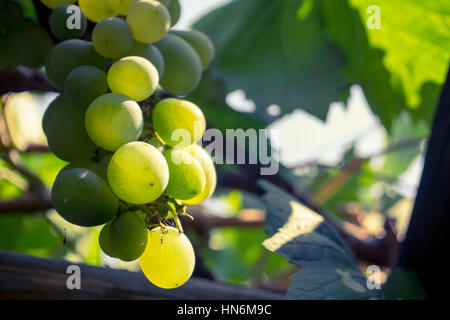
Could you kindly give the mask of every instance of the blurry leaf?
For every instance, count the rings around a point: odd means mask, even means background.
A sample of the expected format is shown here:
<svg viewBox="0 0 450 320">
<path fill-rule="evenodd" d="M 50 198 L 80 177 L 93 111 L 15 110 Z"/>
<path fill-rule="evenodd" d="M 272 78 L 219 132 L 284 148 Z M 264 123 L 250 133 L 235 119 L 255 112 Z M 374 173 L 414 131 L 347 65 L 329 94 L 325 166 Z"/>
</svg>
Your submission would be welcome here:
<svg viewBox="0 0 450 320">
<path fill-rule="evenodd" d="M 384 290 L 387 299 L 392 300 L 396 299 L 409 300 L 422 300 L 427 298 L 425 293 L 417 277 L 413 271 L 406 270 L 402 268 L 396 268 L 389 276 L 386 283 L 383 287 L 383 292 Z"/>
<path fill-rule="evenodd" d="M 360 270 L 352 253 L 342 238 L 335 232 L 333 228 L 324 221 L 323 217 L 304 206 L 280 189 L 265 181 L 261 181 L 260 186 L 267 192 L 263 197 L 267 206 L 267 213 L 265 231 L 270 237 L 262 243 L 266 248 L 284 257 L 301 268 L 292 278 L 293 282 L 287 294 L 287 298 L 296 299 L 367 299 L 381 296 L 382 292 L 370 290 L 366 287 L 367 279 Z"/>
<path fill-rule="evenodd" d="M 30 154 L 22 154 L 21 157 L 22 164 L 31 171 L 39 176 L 49 188 L 52 185 L 56 177 L 59 172 L 67 163 L 62 160 L 58 158 L 52 153 L 32 153 Z"/>
<path fill-rule="evenodd" d="M 100 231 L 96 228 L 89 228 L 85 234 L 77 241 L 76 246 L 76 250 L 79 255 L 83 258 L 84 263 L 97 266 L 101 265 L 101 251 L 98 239 Z"/>
</svg>

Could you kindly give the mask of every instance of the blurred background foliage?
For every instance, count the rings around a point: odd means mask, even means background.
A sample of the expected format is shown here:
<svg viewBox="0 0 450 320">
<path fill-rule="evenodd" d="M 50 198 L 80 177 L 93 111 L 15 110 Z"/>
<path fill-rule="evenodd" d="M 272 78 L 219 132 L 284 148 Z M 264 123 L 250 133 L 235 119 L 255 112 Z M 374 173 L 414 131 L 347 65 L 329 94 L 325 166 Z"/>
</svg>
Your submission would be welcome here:
<svg viewBox="0 0 450 320">
<path fill-rule="evenodd" d="M 361 239 L 382 238 L 387 234 L 384 226 L 387 219 L 394 219 L 399 241 L 405 235 L 423 163 L 424 143 L 429 134 L 435 107 L 447 72 L 450 55 L 450 1 L 424 0 L 243 0 L 202 2 L 204 1 L 181 1 L 184 11 L 189 13 L 180 24 L 190 24 L 208 34 L 216 46 L 217 57 L 200 84 L 187 98 L 197 103 L 204 111 L 209 127 L 224 131 L 231 128 L 266 128 L 279 131 L 280 140 L 272 139 L 272 147 L 281 153 L 280 176 L 299 194 L 305 194 Z M 266 205 L 252 190 L 238 190 L 227 182 L 230 175 L 239 175 L 245 169 L 238 166 L 218 165 L 219 183 L 215 196 L 193 210 L 224 219 L 235 218 L 234 224 L 188 230 L 206 265 L 218 278 L 234 283 L 286 290 L 293 270 L 287 260 L 265 249 L 261 244 L 267 237 L 261 226 L 249 226 L 246 222 L 263 218 Z M 84 263 L 137 270 L 137 264 L 120 262 L 103 254 L 98 245 L 99 228 L 78 228 L 62 220 L 53 209 L 45 212 L 0 212 L 0 250 L 8 250 L 45 257 L 56 257 Z M 18 163 L 13 164 L 4 159 L 0 160 L 0 198 L 2 202 L 20 198 L 28 191 L 29 178 L 16 168 L 18 164 L 38 177 L 50 188 L 57 173 L 66 164 L 50 153 L 42 152 L 36 146 L 46 145 L 41 126 L 42 114 L 54 95 L 49 93 L 26 92 L 12 95 L 2 107 L 1 133 L 6 132 L 15 148 L 21 152 Z M 380 28 L 369 29 L 374 12 L 368 10 L 371 5 L 378 6 L 381 20 Z M 36 14 L 31 1 L 21 0 L 27 16 L 36 20 Z M 198 20 L 195 10 L 206 14 Z M 409 275 L 397 277 L 411 279 Z"/>
</svg>

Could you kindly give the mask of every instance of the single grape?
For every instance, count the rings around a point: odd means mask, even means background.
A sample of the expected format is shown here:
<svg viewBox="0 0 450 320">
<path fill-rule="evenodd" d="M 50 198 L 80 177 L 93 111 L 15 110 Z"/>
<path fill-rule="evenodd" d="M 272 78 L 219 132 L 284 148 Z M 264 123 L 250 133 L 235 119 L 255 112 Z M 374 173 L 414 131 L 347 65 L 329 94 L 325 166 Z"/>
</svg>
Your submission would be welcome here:
<svg viewBox="0 0 450 320">
<path fill-rule="evenodd" d="M 132 261 L 138 259 L 144 251 L 146 247 L 148 239 L 146 225 L 144 219 L 142 218 L 135 212 L 128 211 L 121 214 L 112 221 L 109 230 L 109 244 L 112 251 L 116 257 L 124 261 Z"/>
<path fill-rule="evenodd" d="M 151 44 L 141 43 L 135 40 L 131 48 L 125 55 L 126 57 L 133 56 L 138 56 L 146 59 L 153 64 L 156 68 L 158 72 L 160 79 L 164 72 L 164 66 L 165 66 L 163 57 L 161 53 L 157 47 Z"/>
<path fill-rule="evenodd" d="M 58 175 L 53 186 L 51 195 L 53 204 L 58 213 L 66 220 L 74 224 L 87 227 L 101 225 L 111 220 L 115 215 L 118 209 L 119 202 L 103 179 L 96 174 L 86 169 L 71 169 L 62 172 Z"/>
<path fill-rule="evenodd" d="M 113 221 L 110 221 L 102 227 L 99 237 L 99 241 L 100 247 L 104 253 L 111 257 L 116 257 L 111 248 L 109 238 L 109 229 L 112 222 Z"/>
<path fill-rule="evenodd" d="M 143 127 L 143 117 L 142 112 L 138 104 L 126 96 L 113 93 L 109 93 L 101 96 L 94 100 L 90 105 L 86 113 L 85 120 L 86 129 L 89 136 L 95 144 L 102 148 L 113 152 L 123 145 L 129 142 L 136 141 L 142 133 Z"/>
<path fill-rule="evenodd" d="M 117 12 L 122 15 L 126 15 L 131 6 L 139 0 L 109 0 L 110 6 Z"/>
<path fill-rule="evenodd" d="M 190 145 L 200 140 L 204 133 L 206 125 L 205 118 L 201 110 L 194 104 L 188 101 L 174 98 L 169 98 L 163 100 L 157 104 L 152 114 L 153 125 L 158 136 L 167 144 L 174 147 L 176 146 L 180 147 Z"/>
<path fill-rule="evenodd" d="M 121 199 L 132 204 L 145 204 L 153 201 L 160 197 L 166 188 L 169 180 L 169 171 L 167 163 L 162 154 L 155 147 L 143 142 L 131 142 L 119 148 L 114 154 L 110 161 L 107 172 L 109 184 L 116 195 Z"/>
<path fill-rule="evenodd" d="M 147 43 L 155 42 L 161 40 L 167 33 L 171 24 L 170 15 L 166 7 L 162 4 L 156 1 L 146 0 L 141 0 L 134 4 L 129 10 L 126 19 L 132 30 L 135 39 L 140 42 Z"/>
<path fill-rule="evenodd" d="M 179 1 L 180 0 L 171 0 L 170 5 L 169 3 L 168 9 L 171 19 L 171 27 L 175 25 L 178 22 L 181 15 L 181 7 Z"/>
<path fill-rule="evenodd" d="M 189 43 L 177 36 L 169 33 L 160 41 L 155 44 L 160 50 L 164 58 L 165 64 L 165 69 L 164 74 L 160 81 L 162 87 L 169 92 L 178 95 L 187 94 L 197 86 L 200 81 L 202 72 L 202 63 L 198 54 Z"/>
<path fill-rule="evenodd" d="M 86 161 L 73 162 L 66 165 L 61 171 L 66 171 L 72 169 L 86 169 L 91 171 L 95 173 L 99 176 L 106 181 L 107 180 L 106 169 L 108 167 L 100 163 L 90 160 L 84 160 Z"/>
<path fill-rule="evenodd" d="M 75 0 L 41 0 L 42 3 L 49 8 L 53 9 L 59 6 L 66 4 L 70 5 L 75 3 L 77 1 Z"/>
<path fill-rule="evenodd" d="M 186 30 L 173 30 L 172 33 L 180 37 L 189 43 L 195 50 L 198 54 L 201 60 L 203 70 L 207 68 L 211 62 L 214 57 L 215 53 L 214 45 L 211 41 L 208 36 L 201 32 L 196 30 L 184 31 Z"/>
<path fill-rule="evenodd" d="M 182 148 L 182 150 L 190 153 L 199 163 L 202 168 L 206 178 L 206 182 L 205 187 L 201 193 L 201 194 L 194 198 L 183 201 L 187 204 L 197 204 L 202 202 L 208 198 L 214 193 L 217 181 L 217 177 L 215 167 L 213 162 L 209 154 L 200 146 L 196 144 L 186 147 Z"/>
<path fill-rule="evenodd" d="M 75 102 L 84 106 L 88 105 L 96 98 L 107 93 L 108 89 L 106 74 L 103 70 L 93 66 L 88 66 L 81 66 L 74 69 L 69 73 L 65 81 L 64 87 L 64 91 L 67 96 Z"/>
<path fill-rule="evenodd" d="M 5 1 L 0 3 L 0 34 L 3 38 L 3 36 L 14 31 L 22 25 L 23 25 L 25 21 L 24 14 L 22 7 L 18 2 L 12 1 Z"/>
<path fill-rule="evenodd" d="M 171 2 L 171 0 L 155 0 L 157 1 L 164 5 L 167 9 L 168 8 Z"/>
<path fill-rule="evenodd" d="M 10 52 L 14 61 L 19 64 L 32 68 L 38 68 L 44 65 L 46 54 L 52 48 L 53 44 L 49 34 L 38 24 L 32 21 L 27 21 L 14 32 L 9 35 L 9 44 Z"/>
<path fill-rule="evenodd" d="M 94 66 L 100 69 L 104 69 L 106 65 L 106 58 L 103 57 L 96 52 L 91 42 L 78 39 L 70 39 L 72 40 L 67 40 L 60 43 L 53 48 L 46 59 L 46 69 L 47 75 L 53 84 L 60 88 L 64 88 L 64 82 L 68 74 L 74 69 L 79 66 L 86 65 Z"/>
<path fill-rule="evenodd" d="M 151 96 L 157 87 L 159 80 L 158 72 L 151 62 L 144 58 L 136 56 L 121 58 L 113 64 L 108 71 L 107 78 L 108 84 L 112 92 L 125 95 L 137 101 L 141 101 Z"/>
<path fill-rule="evenodd" d="M 66 95 L 60 95 L 51 103 L 44 114 L 43 123 L 43 130 L 46 135 L 48 144 L 52 152 L 58 157 L 69 162 L 75 162 L 87 160 L 94 156 L 94 151 L 96 147 L 87 134 L 84 123 L 86 107 L 81 106 L 74 104 Z"/>
<path fill-rule="evenodd" d="M 78 0 L 78 4 L 85 15 L 88 19 L 94 22 L 99 22 L 106 18 L 113 17 L 117 15 L 117 13 L 111 5 L 110 6 L 109 0 Z"/>
<path fill-rule="evenodd" d="M 188 152 L 178 149 L 172 149 L 165 152 L 164 156 L 167 162 L 169 169 L 169 182 L 167 186 L 167 194 L 175 199 L 184 200 L 192 199 L 200 195 L 206 187 L 206 179 L 204 171 L 198 161 Z"/>
<path fill-rule="evenodd" d="M 49 17 L 49 26 L 52 33 L 55 37 L 61 40 L 76 39 L 81 37 L 85 34 L 87 26 L 87 20 L 83 13 L 79 9 L 79 25 L 72 25 L 68 23 L 73 15 L 73 11 L 69 10 L 68 12 L 69 5 L 60 5 L 53 10 Z"/>
<path fill-rule="evenodd" d="M 98 53 L 105 57 L 112 58 L 118 58 L 127 52 L 131 47 L 133 43 L 133 35 L 131 30 L 127 23 L 122 19 L 113 17 L 104 19 L 97 24 L 94 29 L 92 35 L 92 42 L 94 47 Z"/>
<path fill-rule="evenodd" d="M 191 243 L 184 233 L 180 234 L 177 229 L 170 227 L 166 227 L 164 232 L 159 226 L 148 232 L 148 242 L 145 250 L 139 260 L 140 265 L 143 272 L 149 281 L 160 288 L 169 289 L 179 287 L 189 280 L 193 272 L 195 264 L 195 254 Z"/>
</svg>

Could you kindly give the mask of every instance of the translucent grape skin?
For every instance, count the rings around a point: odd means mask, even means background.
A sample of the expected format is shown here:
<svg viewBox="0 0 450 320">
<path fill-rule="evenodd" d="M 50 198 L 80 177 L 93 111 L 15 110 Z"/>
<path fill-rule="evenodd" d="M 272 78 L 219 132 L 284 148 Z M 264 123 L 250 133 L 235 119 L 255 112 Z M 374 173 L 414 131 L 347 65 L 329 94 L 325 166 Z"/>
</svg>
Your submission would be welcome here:
<svg viewBox="0 0 450 320">
<path fill-rule="evenodd" d="M 190 31 L 182 30 L 173 30 L 172 33 L 180 37 L 189 43 L 195 50 L 198 54 L 201 60 L 203 71 L 208 67 L 215 55 L 215 51 L 214 46 L 210 39 L 203 33 L 199 31 L 195 30 L 188 30 Z"/>
<path fill-rule="evenodd" d="M 108 87 L 106 77 L 106 73 L 102 70 L 96 67 L 90 66 L 81 66 L 72 70 L 68 75 L 65 81 L 64 87 L 64 91 L 67 96 L 75 102 L 84 106 L 88 105 L 96 98 L 107 93 Z"/>
<path fill-rule="evenodd" d="M 131 56 L 138 56 L 146 59 L 153 64 L 156 68 L 158 72 L 160 79 L 164 72 L 165 63 L 163 57 L 161 53 L 157 47 L 151 44 L 147 44 L 136 41 L 135 40 L 131 48 L 125 55 L 126 57 Z"/>
<path fill-rule="evenodd" d="M 114 151 L 123 145 L 129 142 L 136 141 L 143 131 L 143 119 L 142 112 L 138 104 L 126 96 L 113 93 L 109 93 L 99 97 L 92 102 L 87 110 L 85 118 L 86 131 L 94 143 L 105 150 Z"/>
<path fill-rule="evenodd" d="M 169 98 L 163 100 L 157 104 L 152 114 L 153 125 L 158 136 L 167 144 L 173 147 L 177 146 L 181 147 L 190 145 L 200 140 L 204 133 L 206 125 L 205 117 L 200 109 L 194 104 L 188 101 L 174 98 Z M 174 132 L 182 128 L 190 137 L 180 137 L 173 136 Z"/>
<path fill-rule="evenodd" d="M 113 17 L 117 15 L 117 13 L 109 3 L 110 0 L 78 0 L 78 4 L 85 15 L 88 19 L 94 22 L 99 22 L 106 18 Z"/>
<path fill-rule="evenodd" d="M 51 195 L 53 204 L 58 213 L 66 220 L 76 225 L 87 227 L 101 225 L 111 220 L 115 215 L 118 209 L 118 200 L 114 195 L 104 180 L 96 174 L 86 169 L 71 169 L 62 172 L 58 175 L 53 186 Z"/>
<path fill-rule="evenodd" d="M 200 195 L 205 188 L 206 184 L 206 179 L 204 171 L 198 161 L 189 153 L 185 151 L 177 149 L 172 149 L 165 152 L 164 156 L 167 162 L 169 169 L 169 182 L 167 188 L 167 194 L 175 199 L 184 200 L 192 199 Z"/>
<path fill-rule="evenodd" d="M 139 258 L 144 251 L 148 241 L 147 230 L 145 222 L 136 212 L 129 211 L 122 213 L 111 222 L 108 232 L 109 244 L 111 252 L 113 252 L 116 257 L 124 261 L 133 261 Z"/>
<path fill-rule="evenodd" d="M 195 88 L 201 80 L 202 70 L 202 63 L 198 54 L 190 44 L 181 38 L 173 34 L 169 33 L 160 41 L 155 44 L 161 52 L 164 58 L 165 64 L 165 69 L 164 74 L 160 81 L 162 87 L 169 92 L 178 95 L 187 94 Z"/>
<path fill-rule="evenodd" d="M 152 43 L 161 40 L 167 33 L 171 24 L 170 15 L 166 7 L 162 4 L 156 1 L 143 0 L 134 4 L 129 10 L 126 19 L 132 30 L 135 39 L 140 42 L 147 43 Z"/>
<path fill-rule="evenodd" d="M 132 204 L 145 204 L 153 201 L 160 197 L 166 188 L 169 180 L 169 171 L 167 163 L 164 157 L 155 147 L 143 142 L 131 142 L 120 147 L 114 154 L 109 163 L 107 171 L 108 181 L 115 194 L 121 199 Z"/>
<path fill-rule="evenodd" d="M 77 1 L 75 0 L 41 0 L 42 3 L 49 8 L 53 9 L 59 6 L 66 4 L 70 5 L 75 3 Z"/>
<path fill-rule="evenodd" d="M 112 8 L 117 12 L 122 15 L 126 15 L 131 6 L 139 0 L 109 0 L 109 3 Z"/>
<path fill-rule="evenodd" d="M 190 205 L 198 204 L 202 202 L 208 198 L 214 193 L 216 186 L 217 180 L 217 176 L 213 161 L 208 153 L 200 146 L 196 144 L 186 147 L 182 148 L 182 150 L 190 153 L 199 163 L 202 168 L 206 178 L 206 182 L 205 187 L 201 193 L 201 194 L 194 198 L 183 201 L 187 204 L 192 204 Z"/>
<path fill-rule="evenodd" d="M 92 35 L 92 42 L 95 49 L 102 56 L 109 58 L 118 58 L 127 52 L 131 47 L 133 43 L 133 35 L 130 27 L 125 21 L 119 18 L 112 17 L 101 20 L 94 28 Z"/>
<path fill-rule="evenodd" d="M 159 80 L 158 72 L 151 62 L 144 58 L 136 56 L 132 56 L 130 57 L 126 57 L 114 62 L 108 71 L 107 80 L 109 86 L 112 92 L 125 95 L 137 101 L 141 101 L 151 96 L 157 87 Z"/>
<path fill-rule="evenodd" d="M 99 241 L 100 247 L 104 253 L 111 257 L 116 257 L 111 248 L 109 240 L 109 229 L 112 222 L 111 220 L 110 222 L 106 223 L 102 228 L 99 237 Z"/>
<path fill-rule="evenodd" d="M 81 106 L 74 104 L 66 95 L 60 95 L 51 103 L 44 114 L 43 123 L 43 130 L 46 135 L 49 147 L 56 156 L 68 162 L 77 162 L 87 160 L 94 156 L 94 151 L 96 147 L 87 134 L 84 123 L 85 113 L 86 107 Z"/>
<path fill-rule="evenodd" d="M 64 82 L 68 74 L 75 68 L 79 66 L 86 65 L 94 66 L 100 69 L 104 69 L 106 65 L 107 60 L 96 52 L 91 42 L 78 39 L 71 39 L 62 42 L 55 46 L 48 54 L 45 65 L 47 75 L 53 84 L 59 88 L 64 88 Z"/>
<path fill-rule="evenodd" d="M 70 5 L 60 5 L 53 10 L 49 17 L 49 26 L 52 33 L 55 37 L 61 40 L 76 39 L 81 37 L 85 34 L 87 27 L 87 20 L 84 14 L 80 11 L 80 28 L 68 29 L 67 24 L 68 19 L 73 13 L 67 13 L 67 9 Z"/>
<path fill-rule="evenodd" d="M 174 227 L 166 227 L 166 233 L 163 233 L 160 227 L 157 227 L 148 232 L 148 242 L 145 250 L 139 260 L 140 265 L 142 270 L 149 281 L 160 288 L 171 289 L 179 287 L 189 280 L 193 272 L 195 265 L 195 254 L 191 243 L 184 233 L 180 234 Z"/>
</svg>

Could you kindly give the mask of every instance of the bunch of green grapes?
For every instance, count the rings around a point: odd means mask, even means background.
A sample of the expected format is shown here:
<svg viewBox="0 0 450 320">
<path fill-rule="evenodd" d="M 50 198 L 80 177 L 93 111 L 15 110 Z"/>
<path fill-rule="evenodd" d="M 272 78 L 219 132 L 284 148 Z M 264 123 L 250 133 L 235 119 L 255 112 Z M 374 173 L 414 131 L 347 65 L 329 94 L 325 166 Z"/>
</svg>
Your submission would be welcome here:
<svg viewBox="0 0 450 320">
<path fill-rule="evenodd" d="M 178 0 L 152 1 L 78 0 L 82 20 L 80 30 L 69 30 L 65 21 L 70 17 L 69 8 L 73 9 L 72 1 L 41 1 L 54 10 L 50 16 L 50 28 L 57 38 L 63 40 L 47 53 L 45 68 L 49 80 L 64 91 L 48 106 L 43 119 L 43 127 L 50 149 L 60 158 L 70 163 L 58 174 L 52 189 L 52 201 L 58 213 L 66 220 L 76 225 L 89 227 L 103 225 L 99 240 L 101 248 L 107 255 L 126 261 L 139 260 L 144 273 L 153 284 L 163 288 L 175 288 L 186 282 L 193 272 L 195 261 L 192 245 L 184 233 L 179 219 L 179 215 L 186 215 L 186 204 L 198 204 L 212 195 L 216 185 L 216 172 L 211 157 L 197 142 L 203 137 L 206 125 L 204 115 L 198 106 L 180 97 L 197 86 L 203 70 L 208 67 L 214 55 L 214 48 L 206 35 L 197 31 L 169 31 L 179 18 L 180 10 Z M 96 22 L 89 41 L 80 39 L 86 31 L 86 19 Z"/>
</svg>

